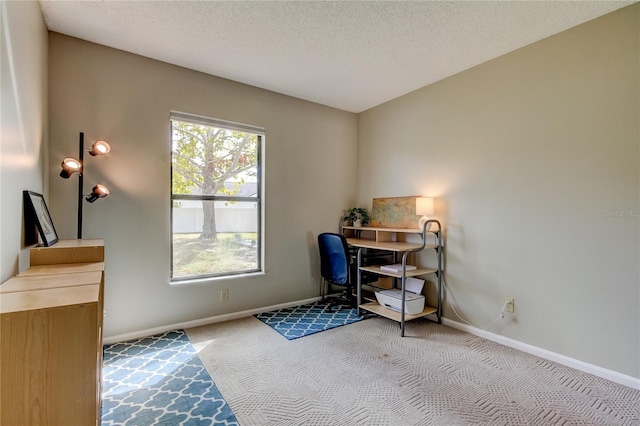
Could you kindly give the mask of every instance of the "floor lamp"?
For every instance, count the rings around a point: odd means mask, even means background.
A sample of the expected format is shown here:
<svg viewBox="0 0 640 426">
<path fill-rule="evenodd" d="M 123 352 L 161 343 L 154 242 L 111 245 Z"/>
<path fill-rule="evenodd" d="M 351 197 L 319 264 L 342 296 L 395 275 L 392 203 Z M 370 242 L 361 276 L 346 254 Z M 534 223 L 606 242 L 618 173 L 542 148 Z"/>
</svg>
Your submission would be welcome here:
<svg viewBox="0 0 640 426">
<path fill-rule="evenodd" d="M 61 164 L 62 168 L 60 175 L 62 178 L 67 179 L 75 173 L 79 173 L 78 188 L 77 227 L 77 238 L 82 239 L 83 196 L 90 204 L 98 199 L 103 198 L 109 195 L 109 191 L 104 185 L 98 184 L 93 187 L 91 193 L 85 197 L 83 187 L 84 161 L 84 132 L 79 132 L 79 160 L 69 157 L 64 159 Z M 95 156 L 108 154 L 110 150 L 109 144 L 104 141 L 97 141 L 92 146 L 90 150 L 87 150 L 91 156 Z"/>
</svg>

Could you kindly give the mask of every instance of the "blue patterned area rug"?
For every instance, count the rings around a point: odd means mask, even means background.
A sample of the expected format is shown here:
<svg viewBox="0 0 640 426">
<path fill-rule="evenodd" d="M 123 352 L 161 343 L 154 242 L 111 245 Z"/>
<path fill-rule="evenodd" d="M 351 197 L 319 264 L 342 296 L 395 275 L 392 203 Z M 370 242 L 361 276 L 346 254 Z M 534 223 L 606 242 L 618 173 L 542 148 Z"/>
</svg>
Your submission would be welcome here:
<svg viewBox="0 0 640 426">
<path fill-rule="evenodd" d="M 353 323 L 375 316 L 374 314 L 368 314 L 361 317 L 357 316 L 357 309 L 344 306 L 334 306 L 331 313 L 327 309 L 328 301 L 323 302 L 319 301 L 311 304 L 305 305 L 268 312 L 255 315 L 256 318 L 268 325 L 288 340 L 292 340 L 334 328 Z"/>
<path fill-rule="evenodd" d="M 189 426 L 238 425 L 237 420 L 210 377 L 184 332 L 180 330 L 133 341 L 104 346 L 103 377 L 102 426 L 146 426 L 150 425 Z"/>
</svg>

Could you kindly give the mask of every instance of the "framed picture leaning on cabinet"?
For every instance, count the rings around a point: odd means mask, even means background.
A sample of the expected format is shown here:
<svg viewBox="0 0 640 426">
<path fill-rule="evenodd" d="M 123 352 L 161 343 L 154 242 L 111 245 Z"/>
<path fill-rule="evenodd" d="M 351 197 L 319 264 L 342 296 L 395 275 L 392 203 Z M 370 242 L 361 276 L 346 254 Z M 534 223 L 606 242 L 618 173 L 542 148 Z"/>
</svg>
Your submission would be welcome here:
<svg viewBox="0 0 640 426">
<path fill-rule="evenodd" d="M 31 224 L 35 224 L 43 246 L 48 247 L 54 244 L 58 241 L 58 237 L 43 195 L 32 191 L 24 190 L 23 194 L 25 214 L 25 229 L 27 229 L 27 244 L 31 243 L 28 239 L 28 235 L 33 228 Z"/>
</svg>

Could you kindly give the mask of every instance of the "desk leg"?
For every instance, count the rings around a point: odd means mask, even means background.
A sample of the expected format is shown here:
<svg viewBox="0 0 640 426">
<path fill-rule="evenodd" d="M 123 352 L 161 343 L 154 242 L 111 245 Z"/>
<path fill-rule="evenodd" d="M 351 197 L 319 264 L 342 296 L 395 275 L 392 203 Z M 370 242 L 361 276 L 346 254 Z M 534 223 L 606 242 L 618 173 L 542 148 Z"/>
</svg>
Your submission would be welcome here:
<svg viewBox="0 0 640 426">
<path fill-rule="evenodd" d="M 357 315 L 361 317 L 361 311 L 360 307 L 361 303 L 361 272 L 360 268 L 361 266 L 362 252 L 363 248 L 358 248 L 357 255 L 357 266 L 356 273 L 357 281 L 356 279 L 357 291 Z"/>
<path fill-rule="evenodd" d="M 401 286 L 401 308 L 400 312 L 401 312 L 400 318 L 401 318 L 400 324 L 401 332 L 401 337 L 404 337 L 405 333 L 405 326 L 406 304 L 406 271 L 407 257 L 409 253 L 408 251 L 403 254 L 402 261 Z"/>
<path fill-rule="evenodd" d="M 405 288 L 406 279 L 405 264 L 403 264 L 403 270 L 401 280 L 401 298 L 402 296 L 401 305 L 401 316 L 400 314 L 401 322 L 400 320 L 401 337 L 404 337 L 405 333 L 405 315 L 406 303 L 405 299 L 406 295 L 406 286 Z"/>
</svg>

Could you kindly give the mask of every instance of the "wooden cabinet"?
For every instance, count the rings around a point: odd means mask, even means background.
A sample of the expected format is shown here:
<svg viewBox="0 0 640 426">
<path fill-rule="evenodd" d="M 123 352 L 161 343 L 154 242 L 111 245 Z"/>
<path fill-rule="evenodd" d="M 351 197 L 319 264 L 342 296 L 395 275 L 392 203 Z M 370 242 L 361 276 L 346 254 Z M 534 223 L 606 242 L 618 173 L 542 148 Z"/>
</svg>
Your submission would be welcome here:
<svg viewBox="0 0 640 426">
<path fill-rule="evenodd" d="M 442 234 L 440 222 L 436 220 L 429 220 L 423 229 L 388 228 L 376 227 L 358 227 L 344 226 L 342 230 L 350 247 L 358 248 L 357 261 L 357 296 L 358 308 L 369 311 L 393 320 L 400 322 L 401 333 L 403 337 L 405 322 L 435 313 L 438 323 L 441 323 L 442 307 Z M 406 278 L 434 274 L 437 278 L 436 288 L 437 294 L 436 306 L 425 306 L 421 313 L 411 315 L 404 313 L 404 301 L 400 311 L 395 311 L 378 304 L 373 294 L 366 295 L 361 277 L 364 272 L 392 278 L 401 291 L 402 299 L 404 299 L 406 290 L 405 286 Z M 400 272 L 391 272 L 381 269 L 379 265 L 363 265 L 362 258 L 362 250 L 382 250 L 394 253 L 394 263 L 399 261 L 402 266 Z M 413 270 L 407 270 L 407 259 L 410 254 L 420 252 L 426 249 L 434 249 L 436 254 L 435 267 L 429 268 L 419 267 Z M 366 284 L 373 292 L 377 291 L 375 284 Z M 419 236 L 418 241 L 410 241 L 410 235 Z M 430 235 L 433 239 L 433 245 L 426 242 Z M 431 224 L 430 231 L 426 231 L 427 224 Z"/>
<path fill-rule="evenodd" d="M 71 426 L 99 425 L 100 419 L 104 269 L 104 245 L 102 240 L 71 240 L 59 242 L 51 247 L 39 247 L 31 250 L 31 268 L 0 285 L 0 426 L 24 425 Z"/>
<path fill-rule="evenodd" d="M 50 247 L 35 247 L 30 250 L 30 266 L 75 264 L 82 263 L 89 263 L 104 262 L 104 243 L 102 239 L 82 239 L 78 240 L 62 240 Z"/>
</svg>

